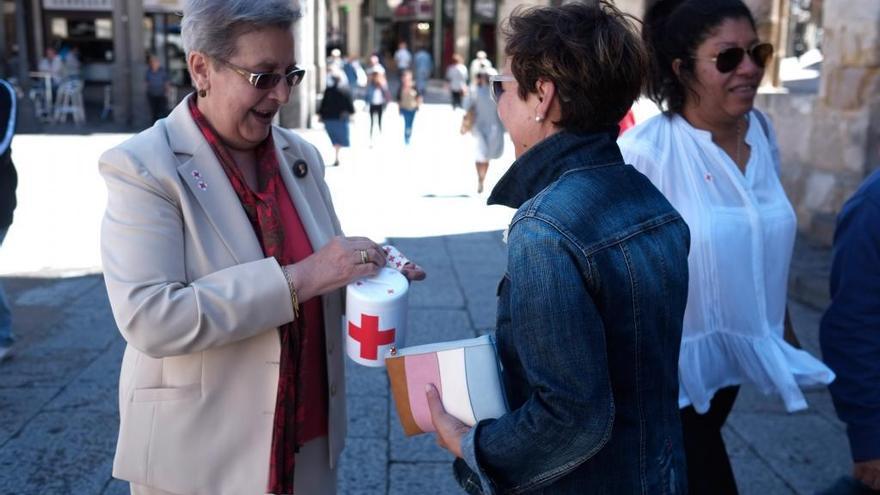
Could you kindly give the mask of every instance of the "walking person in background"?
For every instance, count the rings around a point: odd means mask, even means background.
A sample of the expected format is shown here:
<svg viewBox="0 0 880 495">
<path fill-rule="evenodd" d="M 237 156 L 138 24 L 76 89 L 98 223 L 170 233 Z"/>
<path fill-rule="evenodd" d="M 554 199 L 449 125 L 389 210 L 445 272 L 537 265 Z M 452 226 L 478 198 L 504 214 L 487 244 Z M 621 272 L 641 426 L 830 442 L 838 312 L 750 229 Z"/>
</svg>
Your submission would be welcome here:
<svg viewBox="0 0 880 495">
<path fill-rule="evenodd" d="M 424 95 L 427 89 L 427 83 L 433 71 L 433 58 L 426 48 L 422 45 L 417 51 L 414 58 L 414 72 L 416 87 L 421 94 Z"/>
<path fill-rule="evenodd" d="M 12 139 L 15 133 L 17 107 L 15 89 L 6 81 L 0 78 L 0 248 L 13 220 L 13 214 L 16 204 L 17 175 L 12 158 L 11 145 Z M 12 332 L 12 315 L 9 301 L 1 284 L 0 287 L 0 362 L 9 357 L 14 341 L 14 336 Z"/>
<path fill-rule="evenodd" d="M 684 463 L 678 405 L 677 361 L 687 290 L 688 229 L 681 217 L 649 180 L 624 163 L 616 144 L 617 124 L 639 95 L 646 61 L 635 25 L 608 0 L 513 10 L 504 30 L 506 61 L 502 74 L 491 79 L 497 109 L 514 145 L 516 160 L 495 187 L 487 202 L 517 209 L 507 232 L 507 269 L 498 287 L 496 338 L 510 412 L 468 427 L 445 412 L 435 389 L 427 396 L 439 444 L 457 456 L 453 470 L 462 487 L 470 494 L 635 495 L 686 494 Z"/>
<path fill-rule="evenodd" d="M 367 84 L 367 75 L 361 64 L 359 59 L 355 56 L 351 54 L 343 66 L 343 70 L 348 81 L 348 85 L 353 99 L 356 100 L 363 98 L 363 92 Z"/>
<path fill-rule="evenodd" d="M 56 92 L 59 85 L 63 80 L 64 76 L 64 64 L 62 58 L 58 55 L 57 51 L 54 47 L 50 46 L 45 48 L 45 56 L 39 61 L 38 66 L 39 71 L 49 75 L 51 82 L 53 93 Z"/>
<path fill-rule="evenodd" d="M 393 56 L 398 75 L 399 78 L 403 71 L 411 68 L 412 62 L 412 53 L 408 50 L 406 42 L 401 41 L 398 45 L 398 48 Z"/>
<path fill-rule="evenodd" d="M 844 205 L 838 217 L 834 237 L 830 283 L 831 303 L 821 320 L 820 339 L 823 357 L 838 377 L 829 387 L 837 414 L 846 425 L 853 463 L 853 477 L 866 488 L 880 492 L 880 171 L 874 171 L 863 183 L 853 196 Z M 841 495 L 858 493 L 858 487 L 845 488 L 853 484 L 851 480 L 841 480 L 836 488 L 823 493 L 823 495 Z"/>
<path fill-rule="evenodd" d="M 485 69 L 492 69 L 494 64 L 489 60 L 485 51 L 480 50 L 476 52 L 475 57 L 470 64 L 469 72 L 471 79 L 471 85 L 476 85 L 479 72 Z"/>
<path fill-rule="evenodd" d="M 170 89 L 170 80 L 166 70 L 161 65 L 158 57 L 154 55 L 150 55 L 148 69 L 145 76 L 145 85 L 147 98 L 150 109 L 153 122 L 162 118 L 166 115 L 168 104 L 167 95 Z"/>
<path fill-rule="evenodd" d="M 81 80 L 81 69 L 80 50 L 78 46 L 71 46 L 63 58 L 64 68 L 65 80 Z"/>
<path fill-rule="evenodd" d="M 828 384 L 835 375 L 817 359 L 796 347 L 787 310 L 787 282 L 796 229 L 796 216 L 779 179 L 779 156 L 775 133 L 767 118 L 753 107 L 757 89 L 773 53 L 772 46 L 758 39 L 752 14 L 741 0 L 662 0 L 649 8 L 643 23 L 643 38 L 649 52 L 650 70 L 646 94 L 665 111 L 626 132 L 619 141 L 625 159 L 655 183 L 690 226 L 692 242 L 688 260 L 690 292 L 685 317 L 679 369 L 681 417 L 688 465 L 689 493 L 696 495 L 736 495 L 737 488 L 721 432 L 741 385 L 749 382 L 766 394 L 779 394 L 789 412 L 808 407 L 800 387 Z"/>
<path fill-rule="evenodd" d="M 328 66 L 327 86 L 317 113 L 321 118 L 335 151 L 335 159 L 332 166 L 339 166 L 340 147 L 350 147 L 349 128 L 350 117 L 355 112 L 349 87 L 345 85 L 343 79 L 345 75 L 338 69 Z"/>
<path fill-rule="evenodd" d="M 126 344 L 119 383 L 120 428 L 112 475 L 129 482 L 132 495 L 205 494 L 336 494 L 338 461 L 347 433 L 341 318 L 345 285 L 376 273 L 385 263 L 383 247 L 364 237 L 344 237 L 324 177 L 324 164 L 316 148 L 294 132 L 271 124 L 274 117 L 306 73 L 296 65 L 292 25 L 301 15 L 288 0 L 184 0 L 181 31 L 188 67 L 196 90 L 177 105 L 171 115 L 100 156 L 99 170 L 107 185 L 108 197 L 101 235 L 102 262 L 111 308 Z M 404 275 L 421 278 L 425 273 L 412 266 Z"/>
<path fill-rule="evenodd" d="M 422 102 L 422 98 L 421 93 L 413 83 L 413 75 L 411 71 L 404 71 L 401 76 L 401 85 L 398 91 L 397 98 L 400 113 L 404 120 L 404 143 L 408 146 L 410 143 L 414 119 L 416 114 Z"/>
<path fill-rule="evenodd" d="M 381 136 L 382 126 L 382 119 L 385 108 L 391 98 L 386 79 L 384 70 L 373 70 L 369 75 L 369 80 L 365 92 L 365 102 L 369 105 L 370 121 L 370 142 L 372 147 L 374 140 L 374 129 L 378 129 L 378 132 Z"/>
<path fill-rule="evenodd" d="M 458 54 L 453 54 L 452 58 L 452 62 L 447 68 L 445 76 L 446 81 L 451 94 L 451 99 L 453 111 L 457 108 L 462 108 L 463 96 L 467 94 L 468 80 L 468 72 L 466 67 L 463 63 L 463 58 Z"/>
<path fill-rule="evenodd" d="M 386 69 L 382 63 L 382 62 L 378 54 L 372 54 L 369 58 L 369 62 L 365 72 L 368 77 L 374 72 L 379 72 L 384 75 L 386 73 Z"/>
<path fill-rule="evenodd" d="M 504 150 L 504 127 L 498 115 L 498 111 L 492 96 L 488 78 L 497 73 L 491 68 L 485 68 L 478 73 L 476 78 L 477 84 L 469 98 L 468 105 L 468 112 L 472 112 L 472 126 L 471 131 L 475 140 L 475 162 L 478 179 L 477 194 L 482 193 L 484 189 L 484 183 L 490 160 L 500 158 Z"/>
</svg>

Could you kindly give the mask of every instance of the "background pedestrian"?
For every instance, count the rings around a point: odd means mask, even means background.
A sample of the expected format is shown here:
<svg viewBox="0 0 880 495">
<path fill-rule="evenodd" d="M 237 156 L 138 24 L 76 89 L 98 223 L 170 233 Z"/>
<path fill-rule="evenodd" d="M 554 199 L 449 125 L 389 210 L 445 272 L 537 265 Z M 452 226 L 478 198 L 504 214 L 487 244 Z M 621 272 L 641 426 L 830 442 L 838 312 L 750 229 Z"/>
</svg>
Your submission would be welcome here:
<svg viewBox="0 0 880 495">
<path fill-rule="evenodd" d="M 398 91 L 397 98 L 399 111 L 404 120 L 404 144 L 409 146 L 411 138 L 414 120 L 416 114 L 422 102 L 422 94 L 413 83 L 413 75 L 411 71 L 403 71 L 401 78 L 401 85 Z"/>
<path fill-rule="evenodd" d="M 344 84 L 344 75 L 339 69 L 328 68 L 327 86 L 317 112 L 324 124 L 327 133 L 334 148 L 335 159 L 331 166 L 338 166 L 340 149 L 350 146 L 349 131 L 350 120 L 355 111 L 351 94 L 348 86 Z"/>
<path fill-rule="evenodd" d="M 463 97 L 467 94 L 468 80 L 468 73 L 467 69 L 463 63 L 462 57 L 458 54 L 452 55 L 452 62 L 447 68 L 445 76 L 446 81 L 451 94 L 451 99 L 453 110 L 457 108 L 462 108 Z"/>
<path fill-rule="evenodd" d="M 377 129 L 380 135 L 382 131 L 382 119 L 385 108 L 391 98 L 384 70 L 377 69 L 369 73 L 369 80 L 365 92 L 365 102 L 369 106 L 370 122 L 370 140 L 371 146 L 374 142 L 374 129 Z"/>
<path fill-rule="evenodd" d="M 426 48 L 422 45 L 417 51 L 415 55 L 413 64 L 416 88 L 417 88 L 420 94 L 424 95 L 427 89 L 427 83 L 433 71 L 433 58 Z"/>
<path fill-rule="evenodd" d="M 477 75 L 477 83 L 469 98 L 468 111 L 473 113 L 473 123 L 471 132 L 475 140 L 475 162 L 478 179 L 477 193 L 483 193 L 485 179 L 488 169 L 490 160 L 499 158 L 503 154 L 504 148 L 504 127 L 498 115 L 497 108 L 491 94 L 491 89 L 489 85 L 489 77 L 496 74 L 495 69 L 483 68 Z"/>
<path fill-rule="evenodd" d="M 16 206 L 17 173 L 12 159 L 11 144 L 15 132 L 17 103 L 15 89 L 6 81 L 0 78 L 0 247 L 13 220 L 13 212 Z M 6 359 L 10 354 L 15 339 L 12 330 L 12 317 L 10 304 L 1 284 L 0 287 L 0 361 Z"/>
<path fill-rule="evenodd" d="M 145 75 L 145 86 L 147 98 L 151 113 L 152 122 L 165 117 L 168 107 L 168 102 L 167 95 L 170 90 L 170 80 L 166 70 L 161 65 L 159 58 L 154 55 L 150 55 L 148 69 Z"/>
</svg>

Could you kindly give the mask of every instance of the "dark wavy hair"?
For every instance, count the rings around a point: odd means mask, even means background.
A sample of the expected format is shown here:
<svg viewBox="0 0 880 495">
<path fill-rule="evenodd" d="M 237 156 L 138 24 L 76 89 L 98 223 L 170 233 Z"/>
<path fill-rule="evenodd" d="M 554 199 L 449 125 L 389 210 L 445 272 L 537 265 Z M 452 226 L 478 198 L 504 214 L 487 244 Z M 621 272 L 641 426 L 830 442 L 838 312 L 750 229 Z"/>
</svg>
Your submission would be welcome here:
<svg viewBox="0 0 880 495">
<path fill-rule="evenodd" d="M 656 2 L 648 9 L 643 22 L 642 37 L 648 53 L 649 61 L 649 72 L 646 84 L 646 95 L 668 113 L 681 113 L 687 94 L 691 89 L 694 79 L 694 55 L 698 47 L 712 34 L 715 29 L 728 19 L 747 19 L 755 29 L 755 21 L 748 7 L 741 0 L 661 0 Z M 678 77 L 673 70 L 673 62 L 677 59 L 681 60 Z"/>
<path fill-rule="evenodd" d="M 564 129 L 575 132 L 591 132 L 617 125 L 640 94 L 646 70 L 646 55 L 632 17 L 623 13 L 607 0 L 595 0 L 587 2 L 568 3 L 558 7 L 546 7 L 516 8 L 502 28 L 506 39 L 505 52 L 510 59 L 512 74 L 517 80 L 519 97 L 524 99 L 534 92 L 539 78 L 554 82 L 561 108 L 561 118 L 555 124 Z"/>
</svg>

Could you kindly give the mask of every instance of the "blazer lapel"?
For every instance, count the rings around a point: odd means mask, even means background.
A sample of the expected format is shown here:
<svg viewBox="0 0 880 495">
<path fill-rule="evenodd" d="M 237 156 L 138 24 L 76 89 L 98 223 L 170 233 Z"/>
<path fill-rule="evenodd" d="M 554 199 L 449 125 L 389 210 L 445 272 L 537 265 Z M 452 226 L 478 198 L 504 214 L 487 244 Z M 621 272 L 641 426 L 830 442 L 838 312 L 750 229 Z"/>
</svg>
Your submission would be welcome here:
<svg viewBox="0 0 880 495">
<path fill-rule="evenodd" d="M 166 130 L 170 147 L 174 151 L 181 163 L 178 168 L 181 179 L 188 187 L 200 205 L 208 219 L 238 263 L 243 263 L 260 259 L 265 257 L 248 218 L 218 159 L 189 114 L 188 103 L 189 96 L 184 99 L 165 120 Z"/>
<path fill-rule="evenodd" d="M 303 178 L 296 178 L 293 173 L 292 168 L 295 162 L 301 159 L 305 161 L 304 157 L 298 156 L 287 140 L 276 131 L 273 135 L 280 168 L 280 172 L 289 193 L 314 251 L 316 251 L 329 241 L 330 234 L 322 230 L 318 224 L 315 208 L 311 203 L 315 201 L 318 205 L 323 205 L 317 198 L 308 199 L 306 189 L 315 179 L 310 174 L 317 173 L 318 168 L 317 164 L 307 162 L 308 174 Z"/>
</svg>

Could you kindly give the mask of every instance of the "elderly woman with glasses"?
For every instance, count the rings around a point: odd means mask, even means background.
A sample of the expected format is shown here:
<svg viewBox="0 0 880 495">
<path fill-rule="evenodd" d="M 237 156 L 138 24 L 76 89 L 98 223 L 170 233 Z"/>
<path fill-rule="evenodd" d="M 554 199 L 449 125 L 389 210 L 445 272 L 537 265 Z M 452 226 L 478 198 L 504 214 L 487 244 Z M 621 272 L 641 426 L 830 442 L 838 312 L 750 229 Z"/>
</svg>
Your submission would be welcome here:
<svg viewBox="0 0 880 495">
<path fill-rule="evenodd" d="M 807 353 L 790 345 L 793 340 L 786 309 L 788 272 L 795 236 L 797 218 L 779 179 L 780 164 L 775 134 L 769 120 L 753 106 L 757 90 L 773 52 L 772 46 L 759 41 L 751 12 L 740 0 L 664 0 L 655 4 L 646 15 L 643 31 L 651 62 L 647 93 L 665 112 L 627 132 L 619 141 L 625 159 L 643 173 L 659 188 L 689 224 L 693 241 L 689 257 L 690 292 L 685 313 L 679 370 L 681 415 L 688 468 L 689 489 L 692 494 L 736 494 L 737 489 L 721 433 L 741 384 L 750 383 L 765 393 L 779 394 L 789 412 L 807 407 L 799 386 L 829 383 L 833 376 L 828 368 Z"/>
<path fill-rule="evenodd" d="M 499 285 L 496 337 L 510 412 L 469 428 L 445 412 L 434 388 L 426 392 L 440 443 L 458 457 L 453 469 L 461 485 L 471 493 L 635 494 L 684 493 L 684 463 L 678 405 L 678 351 L 687 292 L 688 231 L 684 221 L 648 179 L 624 163 L 616 143 L 618 124 L 641 91 L 645 55 L 633 23 L 607 0 L 514 11 L 506 26 L 506 61 L 501 75 L 491 78 L 499 116 L 510 135 L 517 159 L 491 192 L 488 202 L 518 209 L 509 225 L 507 271 Z"/>
<path fill-rule="evenodd" d="M 102 155 L 99 168 L 109 190 L 101 242 L 105 279 L 115 319 L 127 344 L 119 377 L 120 427 L 113 476 L 130 482 L 133 494 L 333 494 L 336 489 L 335 466 L 345 438 L 346 414 L 341 343 L 342 288 L 351 281 L 374 274 L 385 264 L 383 250 L 368 238 L 343 237 L 323 175 L 325 167 L 316 149 L 294 133 L 272 125 L 273 118 L 305 74 L 296 64 L 291 26 L 299 16 L 288 0 L 186 0 L 183 11 L 182 36 L 195 91 L 156 125 Z M 413 279 L 425 274 L 412 264 L 403 273 Z"/>
</svg>

